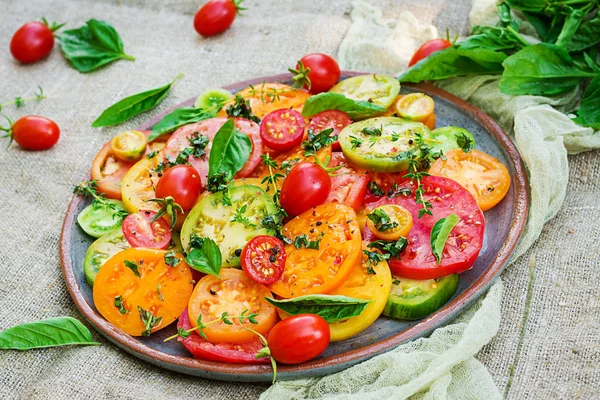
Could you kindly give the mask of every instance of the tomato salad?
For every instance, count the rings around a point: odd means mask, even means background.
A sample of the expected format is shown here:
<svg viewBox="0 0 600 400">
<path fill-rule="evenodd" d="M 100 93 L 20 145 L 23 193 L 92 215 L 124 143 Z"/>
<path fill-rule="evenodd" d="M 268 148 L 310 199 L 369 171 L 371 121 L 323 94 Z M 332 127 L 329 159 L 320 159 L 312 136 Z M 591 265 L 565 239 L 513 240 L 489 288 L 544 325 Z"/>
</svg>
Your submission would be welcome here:
<svg viewBox="0 0 600 400">
<path fill-rule="evenodd" d="M 499 203 L 509 190 L 510 178 L 507 168 L 495 158 L 477 149 L 473 135 L 462 127 L 436 127 L 434 99 L 422 93 L 401 94 L 398 80 L 386 75 L 355 76 L 338 82 L 339 68 L 323 82 L 314 74 L 311 93 L 306 65 L 300 63 L 295 71 L 305 75 L 295 87 L 273 82 L 248 87 L 235 94 L 215 88 L 200 94 L 194 109 L 179 109 L 163 118 L 151 132 L 129 131 L 121 133 L 100 149 L 92 165 L 92 181 L 80 184 L 75 192 L 92 198 L 92 203 L 78 215 L 78 222 L 86 233 L 98 238 L 89 248 L 83 266 L 97 309 L 112 325 L 133 336 L 148 336 L 178 320 L 176 334 L 166 340 L 177 339 L 195 358 L 232 363 L 300 363 L 320 355 L 331 341 L 342 341 L 360 333 L 381 316 L 409 320 L 424 318 L 445 304 L 456 293 L 460 273 L 473 267 L 484 242 L 485 212 Z"/>
</svg>

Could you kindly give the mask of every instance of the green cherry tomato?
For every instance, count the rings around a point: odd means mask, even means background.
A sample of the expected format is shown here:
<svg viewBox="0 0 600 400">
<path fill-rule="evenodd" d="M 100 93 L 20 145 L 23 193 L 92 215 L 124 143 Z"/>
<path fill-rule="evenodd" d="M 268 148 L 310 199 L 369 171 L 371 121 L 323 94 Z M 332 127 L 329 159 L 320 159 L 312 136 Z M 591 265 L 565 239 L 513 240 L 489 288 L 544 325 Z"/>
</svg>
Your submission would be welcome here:
<svg viewBox="0 0 600 400">
<path fill-rule="evenodd" d="M 435 129 L 431 132 L 432 134 L 433 141 L 430 145 L 434 153 L 442 151 L 444 154 L 453 149 L 461 148 L 461 149 L 465 150 L 465 148 L 474 149 L 476 144 L 475 140 L 472 134 L 466 129 L 453 126 L 448 126 Z"/>
<path fill-rule="evenodd" d="M 224 104 L 228 101 L 234 97 L 229 91 L 219 88 L 212 88 L 204 91 L 198 96 L 195 102 L 194 107 L 203 109 L 212 114 L 216 116 L 218 112 Z"/>
</svg>

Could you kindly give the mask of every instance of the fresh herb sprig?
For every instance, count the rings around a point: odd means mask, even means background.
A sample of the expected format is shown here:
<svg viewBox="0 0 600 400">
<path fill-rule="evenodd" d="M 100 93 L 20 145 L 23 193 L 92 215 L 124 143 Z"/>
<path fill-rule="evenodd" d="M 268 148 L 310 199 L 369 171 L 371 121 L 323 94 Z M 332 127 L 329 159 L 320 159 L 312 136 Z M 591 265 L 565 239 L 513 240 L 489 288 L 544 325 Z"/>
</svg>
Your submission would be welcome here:
<svg viewBox="0 0 600 400">
<path fill-rule="evenodd" d="M 272 103 L 276 101 L 281 101 L 280 95 L 289 92 L 294 89 L 285 88 L 280 89 L 273 87 L 269 87 L 265 88 L 266 82 L 264 82 L 258 91 L 254 86 L 250 84 L 249 87 L 250 88 L 249 93 L 253 98 L 259 95 L 262 103 L 266 103 L 268 99 L 268 101 Z"/>
<path fill-rule="evenodd" d="M 126 211 L 118 207 L 113 203 L 106 198 L 104 194 L 98 193 L 97 188 L 97 180 L 90 180 L 92 181 L 82 182 L 78 185 L 74 187 L 73 193 L 92 199 L 92 205 L 95 207 L 102 207 L 106 209 L 110 210 L 114 212 L 114 217 L 125 217 L 129 214 Z"/>
<path fill-rule="evenodd" d="M 237 117 L 245 118 L 257 123 L 260 125 L 261 119 L 254 114 L 250 105 L 249 100 L 244 99 L 241 95 L 237 94 L 234 99 L 233 103 L 228 106 L 225 111 L 228 117 L 232 118 Z"/>
<path fill-rule="evenodd" d="M 246 309 L 236 316 L 232 316 L 227 312 L 223 312 L 219 318 L 216 318 L 207 322 L 202 322 L 202 314 L 200 314 L 197 320 L 197 326 L 187 330 L 178 330 L 178 333 L 163 340 L 166 342 L 180 337 L 185 338 L 189 336 L 192 332 L 197 331 L 198 334 L 205 339 L 207 339 L 204 329 L 209 326 L 219 322 L 221 322 L 227 325 L 233 325 L 237 320 L 241 326 L 248 322 L 252 324 L 258 324 L 256 318 L 259 314 L 255 313 L 251 313 Z"/>
<path fill-rule="evenodd" d="M 378 231 L 382 232 L 394 229 L 399 226 L 398 222 L 392 220 L 390 216 L 381 208 L 375 208 L 371 213 L 367 214 L 368 219 L 372 221 L 375 227 Z"/>
<path fill-rule="evenodd" d="M 1 103 L 0 104 L 0 111 L 5 107 L 14 104 L 16 108 L 20 108 L 21 107 L 28 101 L 34 100 L 38 100 L 38 101 L 46 98 L 46 97 L 43 92 L 42 86 L 38 86 L 38 90 L 34 96 L 28 97 L 24 97 L 18 96 L 16 97 L 12 100 Z"/>
<path fill-rule="evenodd" d="M 141 332 L 142 336 L 149 336 L 152 329 L 160 324 L 162 320 L 162 317 L 158 317 L 153 315 L 150 311 L 144 309 L 140 306 L 138 306 L 137 309 L 145 328 L 143 332 Z"/>
<path fill-rule="evenodd" d="M 305 151 L 304 156 L 315 155 L 321 149 L 334 143 L 338 139 L 338 135 L 330 135 L 334 132 L 333 128 L 329 128 L 315 134 L 313 130 L 308 130 L 308 139 L 302 142 L 302 147 Z"/>
</svg>

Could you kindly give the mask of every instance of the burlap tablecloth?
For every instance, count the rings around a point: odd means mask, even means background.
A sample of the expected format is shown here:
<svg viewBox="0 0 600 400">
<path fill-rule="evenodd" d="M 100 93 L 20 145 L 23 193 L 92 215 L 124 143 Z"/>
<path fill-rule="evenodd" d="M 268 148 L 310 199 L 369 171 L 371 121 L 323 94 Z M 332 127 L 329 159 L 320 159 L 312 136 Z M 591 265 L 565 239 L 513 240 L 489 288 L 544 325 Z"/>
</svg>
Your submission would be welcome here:
<svg viewBox="0 0 600 400">
<path fill-rule="evenodd" d="M 165 83 L 181 72 L 185 73 L 156 113 L 199 93 L 202 89 L 259 76 L 280 73 L 306 53 L 319 51 L 334 55 L 349 25 L 350 0 L 307 1 L 257 0 L 245 2 L 249 9 L 223 36 L 202 40 L 192 29 L 192 16 L 199 4 L 188 0 L 52 1 L 0 0 L 0 102 L 33 93 L 40 84 L 49 98 L 39 103 L 33 102 L 18 110 L 8 107 L 4 111 L 14 118 L 28 114 L 44 115 L 58 122 L 62 131 L 60 142 L 50 151 L 36 153 L 0 146 L 0 290 L 0 329 L 31 320 L 62 315 L 79 317 L 63 282 L 58 259 L 58 242 L 62 221 L 73 187 L 89 170 L 91 159 L 101 146 L 119 130 L 136 127 L 149 116 L 142 116 L 116 128 L 93 129 L 89 126 L 104 108 L 127 95 Z M 600 292 L 598 288 L 600 264 L 600 201 L 600 152 L 592 152 L 569 157 L 571 171 L 568 196 L 560 214 L 547 224 L 537 244 L 504 275 L 505 289 L 502 324 L 499 335 L 480 353 L 479 359 L 488 367 L 501 391 L 506 391 L 509 398 L 597 398 L 600 387 Z M 230 398 L 256 398 L 267 386 L 211 381 L 175 374 L 138 360 L 106 342 L 95 331 L 93 336 L 104 344 L 100 347 L 59 348 L 26 352 L 0 352 L 0 398 Z M 24 22 L 44 16 L 75 28 L 91 17 L 109 21 L 121 33 L 127 53 L 136 56 L 137 62 L 122 61 L 86 76 L 69 67 L 57 47 L 46 61 L 28 66 L 17 65 L 8 51 L 10 37 Z M 435 24 L 442 31 L 465 32 L 470 1 L 413 0 L 372 2 L 393 16 L 408 8 L 423 21 Z"/>
</svg>

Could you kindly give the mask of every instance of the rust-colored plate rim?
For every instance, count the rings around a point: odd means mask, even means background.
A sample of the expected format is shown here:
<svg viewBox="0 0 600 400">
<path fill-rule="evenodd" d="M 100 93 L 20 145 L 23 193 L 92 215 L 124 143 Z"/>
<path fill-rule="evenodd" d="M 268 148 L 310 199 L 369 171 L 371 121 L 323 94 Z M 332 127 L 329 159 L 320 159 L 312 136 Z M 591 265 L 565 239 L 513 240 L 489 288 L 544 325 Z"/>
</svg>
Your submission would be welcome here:
<svg viewBox="0 0 600 400">
<path fill-rule="evenodd" d="M 362 348 L 292 366 L 278 366 L 278 377 L 291 379 L 305 376 L 331 373 L 336 366 L 350 366 L 387 351 L 405 342 L 427 335 L 436 328 L 450 322 L 467 305 L 473 302 L 494 282 L 508 262 L 524 229 L 529 209 L 528 184 L 526 170 L 516 146 L 508 136 L 490 116 L 471 104 L 441 89 L 426 83 L 413 85 L 403 85 L 445 99 L 461 108 L 487 128 L 501 145 L 514 165 L 515 171 L 512 181 L 515 191 L 515 201 L 511 226 L 502 247 L 491 263 L 473 284 L 444 307 L 412 327 L 389 338 Z M 76 218 L 75 211 L 83 200 L 75 195 L 68 207 L 64 221 L 60 241 L 60 256 L 62 270 L 68 290 L 80 312 L 99 332 L 119 347 L 151 363 L 177 371 L 189 373 L 189 369 L 202 371 L 204 376 L 210 376 L 216 379 L 228 379 L 240 381 L 265 381 L 264 377 L 272 373 L 269 365 L 239 365 L 206 361 L 164 353 L 156 350 L 117 329 L 91 308 L 84 298 L 79 288 L 74 272 L 71 257 L 71 232 Z M 290 73 L 253 79 L 226 86 L 226 89 L 235 90 L 267 81 L 276 82 L 290 80 Z M 152 118 L 140 129 L 150 128 L 172 109 L 185 105 L 193 104 L 193 98 L 157 116 Z M 357 72 L 343 71 L 342 76 L 350 76 L 362 74 Z"/>
</svg>

